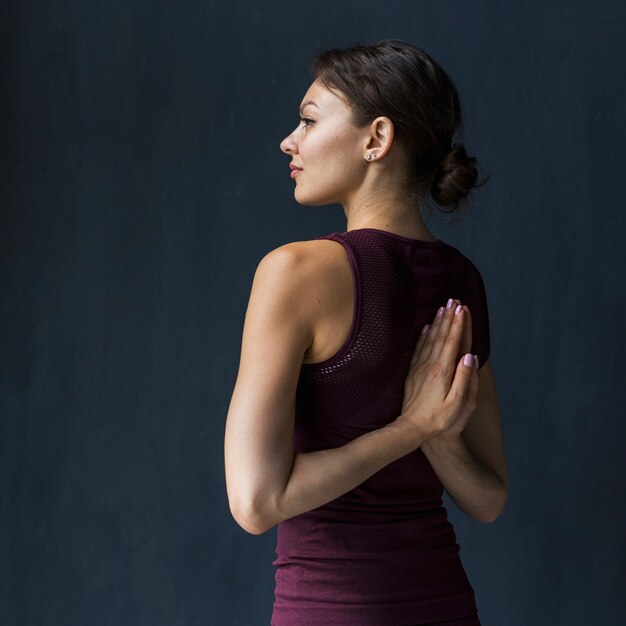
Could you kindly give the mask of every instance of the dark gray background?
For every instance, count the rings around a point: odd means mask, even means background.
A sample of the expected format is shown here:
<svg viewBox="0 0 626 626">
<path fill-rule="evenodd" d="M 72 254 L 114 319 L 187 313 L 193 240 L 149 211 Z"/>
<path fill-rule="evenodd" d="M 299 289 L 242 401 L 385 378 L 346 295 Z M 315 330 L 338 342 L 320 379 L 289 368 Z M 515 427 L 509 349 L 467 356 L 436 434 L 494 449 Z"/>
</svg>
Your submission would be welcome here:
<svg viewBox="0 0 626 626">
<path fill-rule="evenodd" d="M 307 63 L 318 49 L 394 37 L 423 47 L 448 71 L 459 90 L 464 108 L 466 146 L 492 180 L 476 194 L 468 216 L 452 225 L 434 215 L 429 224 L 436 236 L 458 247 L 478 265 L 487 288 L 491 322 L 492 361 L 499 387 L 510 473 L 510 495 L 506 510 L 493 525 L 473 521 L 446 499 L 484 626 L 583 626 L 621 623 L 625 608 L 624 336 L 625 198 L 624 188 L 626 11 L 622 2 L 367 1 L 351 2 L 173 2 L 140 0 L 10 2 L 0 8 L 2 191 L 0 222 L 0 621 L 1 625 L 176 626 L 268 625 L 273 600 L 275 528 L 261 536 L 248 535 L 230 516 L 224 487 L 223 428 L 238 365 L 242 324 L 254 270 L 264 254 L 283 243 L 346 229 L 342 208 L 298 206 L 279 141 L 298 124 L 297 108 L 310 82 Z"/>
</svg>

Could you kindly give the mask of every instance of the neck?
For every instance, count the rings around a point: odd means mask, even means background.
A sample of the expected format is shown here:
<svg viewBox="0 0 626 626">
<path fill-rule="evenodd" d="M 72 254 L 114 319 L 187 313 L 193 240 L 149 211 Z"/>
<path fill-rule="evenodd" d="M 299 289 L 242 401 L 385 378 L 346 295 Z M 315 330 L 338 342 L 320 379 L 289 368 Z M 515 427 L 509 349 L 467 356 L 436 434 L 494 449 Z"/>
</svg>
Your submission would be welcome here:
<svg viewBox="0 0 626 626">
<path fill-rule="evenodd" d="M 411 238 L 425 240 L 437 240 L 423 223 L 418 204 L 408 204 L 405 199 L 390 203 L 389 199 L 364 202 L 352 207 L 346 212 L 347 222 L 346 230 L 351 230 L 363 228 L 374 228 L 388 231 Z"/>
</svg>

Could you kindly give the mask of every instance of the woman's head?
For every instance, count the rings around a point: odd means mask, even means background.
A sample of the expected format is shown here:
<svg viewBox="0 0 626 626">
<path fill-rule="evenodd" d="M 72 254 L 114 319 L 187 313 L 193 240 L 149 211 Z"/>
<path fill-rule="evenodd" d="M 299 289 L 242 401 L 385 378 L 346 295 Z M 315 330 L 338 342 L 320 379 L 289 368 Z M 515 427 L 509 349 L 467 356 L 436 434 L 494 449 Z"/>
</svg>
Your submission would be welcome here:
<svg viewBox="0 0 626 626">
<path fill-rule="evenodd" d="M 395 184 L 404 185 L 407 194 L 420 199 L 430 192 L 436 203 L 453 211 L 472 189 L 487 182 L 477 183 L 476 159 L 468 157 L 463 146 L 452 141 L 456 131 L 462 132 L 462 114 L 457 90 L 445 71 L 424 51 L 406 42 L 392 39 L 369 45 L 356 45 L 349 48 L 326 50 L 316 55 L 311 64 L 314 82 L 302 101 L 323 99 L 329 116 L 335 121 L 334 128 L 324 127 L 329 133 L 322 133 L 323 119 L 315 130 L 322 141 L 316 146 L 309 128 L 318 124 L 317 120 L 307 121 L 324 112 L 309 104 L 301 113 L 306 121 L 281 143 L 281 149 L 293 155 L 293 165 L 304 167 L 308 148 L 318 147 L 318 152 L 309 152 L 312 156 L 322 158 L 326 151 L 328 167 L 337 187 L 341 175 L 355 178 L 358 185 L 358 175 L 367 175 L 367 166 L 374 163 L 381 170 L 387 169 L 385 181 L 393 174 Z M 304 188 L 306 167 L 300 178 Z M 375 157 L 367 162 L 368 152 Z"/>
<path fill-rule="evenodd" d="M 304 96 L 300 109 L 301 122 L 292 133 L 281 142 L 281 150 L 292 156 L 291 165 L 301 169 L 296 176 L 295 197 L 301 204 L 322 205 L 338 202 L 349 205 L 359 200 L 353 197 L 364 187 L 363 182 L 366 173 L 364 156 L 368 133 L 366 129 L 356 127 L 352 121 L 352 110 L 341 97 L 314 81 Z"/>
</svg>

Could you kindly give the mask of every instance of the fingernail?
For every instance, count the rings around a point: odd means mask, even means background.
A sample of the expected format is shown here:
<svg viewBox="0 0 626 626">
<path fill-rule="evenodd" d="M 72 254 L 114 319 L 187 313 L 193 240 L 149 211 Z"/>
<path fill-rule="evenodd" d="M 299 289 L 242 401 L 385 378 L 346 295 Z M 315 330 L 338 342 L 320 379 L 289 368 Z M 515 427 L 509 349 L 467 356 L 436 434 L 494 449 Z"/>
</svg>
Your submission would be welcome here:
<svg viewBox="0 0 626 626">
<path fill-rule="evenodd" d="M 472 354 L 469 353 L 464 356 L 464 364 L 469 367 L 471 367 L 475 365 L 474 359 Z"/>
<path fill-rule="evenodd" d="M 439 308 L 437 312 L 437 317 L 441 318 L 443 315 L 445 310 L 443 306 Z"/>
<path fill-rule="evenodd" d="M 429 329 L 429 325 L 427 324 L 425 325 L 424 325 L 422 329 L 421 334 L 425 334 L 428 330 Z"/>
<path fill-rule="evenodd" d="M 458 305 L 455 310 L 455 315 L 459 315 L 463 307 L 461 306 L 463 305 Z"/>
<path fill-rule="evenodd" d="M 477 354 L 474 355 L 476 365 L 477 370 L 480 366 L 480 364 L 479 359 Z"/>
<path fill-rule="evenodd" d="M 447 307 L 445 308 L 449 309 L 453 307 L 454 301 L 451 297 L 447 302 Z"/>
</svg>

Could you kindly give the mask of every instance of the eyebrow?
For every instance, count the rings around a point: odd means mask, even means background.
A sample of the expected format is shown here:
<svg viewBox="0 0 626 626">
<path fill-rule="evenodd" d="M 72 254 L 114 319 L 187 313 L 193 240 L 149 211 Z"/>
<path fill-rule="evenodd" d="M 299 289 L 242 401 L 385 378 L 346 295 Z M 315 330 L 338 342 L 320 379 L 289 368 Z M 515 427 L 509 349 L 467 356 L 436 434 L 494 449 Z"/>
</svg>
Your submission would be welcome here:
<svg viewBox="0 0 626 626">
<path fill-rule="evenodd" d="M 304 108 L 308 105 L 312 105 L 319 109 L 318 105 L 313 101 L 311 100 L 309 100 L 301 104 L 299 111 L 301 115 L 302 113 Z"/>
</svg>

